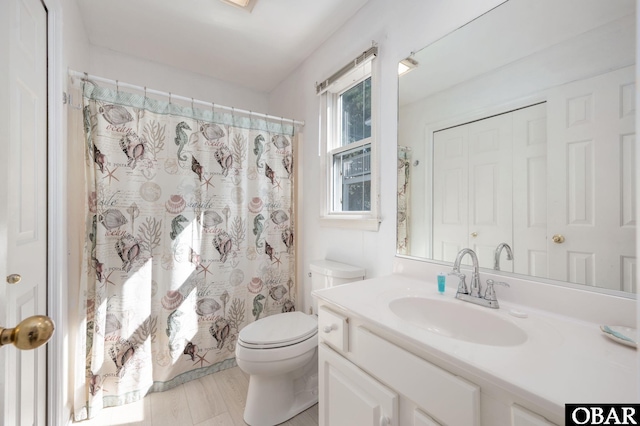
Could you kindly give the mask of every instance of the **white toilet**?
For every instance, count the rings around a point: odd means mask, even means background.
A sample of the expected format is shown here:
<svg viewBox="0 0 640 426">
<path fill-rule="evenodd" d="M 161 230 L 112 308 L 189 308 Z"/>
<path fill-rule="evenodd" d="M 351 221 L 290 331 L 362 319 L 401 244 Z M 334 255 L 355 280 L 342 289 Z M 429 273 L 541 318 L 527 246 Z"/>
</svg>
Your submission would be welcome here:
<svg viewBox="0 0 640 426">
<path fill-rule="evenodd" d="M 284 422 L 318 402 L 317 317 L 299 312 L 290 312 L 268 316 L 248 325 L 240 331 L 236 348 L 236 361 L 239 367 L 250 376 L 249 386 L 244 415 L 244 421 L 251 426 L 271 426 Z M 320 260 L 310 263 L 313 290 L 342 284 L 363 279 L 365 271 L 360 268 L 333 261 Z"/>
</svg>

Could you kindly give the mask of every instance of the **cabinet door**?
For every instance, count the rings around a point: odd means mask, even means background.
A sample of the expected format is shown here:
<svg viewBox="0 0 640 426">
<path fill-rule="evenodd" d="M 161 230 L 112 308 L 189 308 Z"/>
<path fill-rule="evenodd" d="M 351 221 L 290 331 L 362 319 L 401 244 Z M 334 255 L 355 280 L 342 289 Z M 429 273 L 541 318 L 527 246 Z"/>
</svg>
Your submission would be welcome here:
<svg viewBox="0 0 640 426">
<path fill-rule="evenodd" d="M 555 424 L 548 421 L 543 417 L 536 414 L 528 410 L 516 405 L 512 405 L 512 426 L 556 426 Z"/>
<path fill-rule="evenodd" d="M 417 409 L 414 412 L 414 421 L 413 426 L 442 426 L 434 420 L 429 416 L 421 411 Z"/>
<path fill-rule="evenodd" d="M 365 373 L 356 366 L 332 350 L 322 342 L 319 346 L 319 426 L 398 426 L 398 395 Z"/>
</svg>

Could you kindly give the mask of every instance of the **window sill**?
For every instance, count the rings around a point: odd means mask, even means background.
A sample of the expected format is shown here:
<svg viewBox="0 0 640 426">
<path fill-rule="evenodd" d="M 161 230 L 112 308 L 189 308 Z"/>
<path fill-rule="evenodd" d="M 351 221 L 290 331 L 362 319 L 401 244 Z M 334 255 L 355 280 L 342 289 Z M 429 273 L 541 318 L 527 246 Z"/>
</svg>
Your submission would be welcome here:
<svg viewBox="0 0 640 426">
<path fill-rule="evenodd" d="M 320 222 L 321 226 L 326 227 L 373 231 L 378 231 L 380 222 L 378 218 L 367 216 L 332 215 L 333 216 L 324 216 L 320 217 Z"/>
</svg>

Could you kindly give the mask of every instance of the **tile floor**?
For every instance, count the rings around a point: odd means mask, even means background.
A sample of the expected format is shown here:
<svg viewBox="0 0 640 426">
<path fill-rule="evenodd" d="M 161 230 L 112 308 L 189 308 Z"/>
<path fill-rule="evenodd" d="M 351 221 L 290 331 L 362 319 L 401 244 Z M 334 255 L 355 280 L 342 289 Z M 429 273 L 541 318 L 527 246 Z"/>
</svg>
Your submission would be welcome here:
<svg viewBox="0 0 640 426">
<path fill-rule="evenodd" d="M 99 416 L 88 421 L 74 423 L 74 426 L 122 426 L 126 425 L 145 426 L 244 426 L 243 413 L 248 384 L 248 377 L 237 366 L 184 384 L 169 391 L 150 394 L 141 401 L 123 406 L 104 409 Z M 283 426 L 318 426 L 318 408 L 317 404 L 286 422 Z"/>
</svg>

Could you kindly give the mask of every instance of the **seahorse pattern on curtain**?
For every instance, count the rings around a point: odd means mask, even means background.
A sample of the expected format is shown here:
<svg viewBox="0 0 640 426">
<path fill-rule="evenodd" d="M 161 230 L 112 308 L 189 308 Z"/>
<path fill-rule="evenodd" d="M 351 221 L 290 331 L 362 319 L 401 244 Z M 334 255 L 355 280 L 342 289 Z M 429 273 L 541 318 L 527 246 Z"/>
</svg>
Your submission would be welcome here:
<svg viewBox="0 0 640 426">
<path fill-rule="evenodd" d="M 87 230 L 80 314 L 87 322 L 82 324 L 76 358 L 86 364 L 77 366 L 75 420 L 92 417 L 103 407 L 136 401 L 150 391 L 160 391 L 235 365 L 234 350 L 239 331 L 249 323 L 267 315 L 295 310 L 293 210 L 293 127 L 252 117 L 236 117 L 213 110 L 195 109 L 85 83 L 84 88 L 84 125 L 86 148 Z"/>
<path fill-rule="evenodd" d="M 397 228 L 397 252 L 400 254 L 410 254 L 409 224 L 410 210 L 410 196 L 411 192 L 410 188 L 411 178 L 411 161 L 412 153 L 410 147 L 398 147 L 398 162 L 397 166 L 398 170 L 397 177 L 398 175 L 397 183 L 398 187 L 397 196 L 398 209 Z"/>
</svg>

